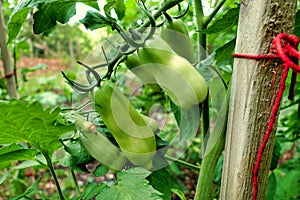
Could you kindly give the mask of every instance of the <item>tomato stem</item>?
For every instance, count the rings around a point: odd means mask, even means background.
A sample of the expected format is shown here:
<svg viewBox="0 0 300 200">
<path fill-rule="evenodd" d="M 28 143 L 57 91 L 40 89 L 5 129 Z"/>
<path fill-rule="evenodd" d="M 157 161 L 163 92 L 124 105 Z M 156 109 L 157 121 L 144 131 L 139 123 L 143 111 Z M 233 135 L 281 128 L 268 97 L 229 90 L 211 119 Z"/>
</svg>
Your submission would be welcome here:
<svg viewBox="0 0 300 200">
<path fill-rule="evenodd" d="M 60 200 L 64 200 L 65 199 L 64 197 L 61 189 L 60 186 L 57 176 L 55 172 L 54 167 L 52 163 L 52 161 L 49 155 L 47 155 L 49 154 L 43 151 L 41 151 L 44 156 L 46 159 L 47 165 L 49 169 L 51 174 L 53 177 L 55 184 L 56 185 L 59 196 L 59 198 Z"/>
<path fill-rule="evenodd" d="M 193 169 L 199 171 L 200 171 L 201 167 L 196 165 L 194 165 L 185 161 L 175 158 L 166 155 L 165 157 L 169 160 L 179 164 L 188 168 Z"/>
</svg>

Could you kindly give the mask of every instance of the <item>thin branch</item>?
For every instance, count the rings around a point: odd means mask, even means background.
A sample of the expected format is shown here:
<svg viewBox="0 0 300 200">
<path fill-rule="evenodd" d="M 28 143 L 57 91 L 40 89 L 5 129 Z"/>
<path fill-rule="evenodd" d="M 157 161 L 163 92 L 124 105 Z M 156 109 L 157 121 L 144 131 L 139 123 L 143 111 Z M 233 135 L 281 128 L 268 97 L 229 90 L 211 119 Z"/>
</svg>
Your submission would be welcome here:
<svg viewBox="0 0 300 200">
<path fill-rule="evenodd" d="M 227 0 L 221 0 L 216 6 L 212 12 L 212 13 L 208 15 L 208 16 L 204 18 L 204 20 L 203 24 L 206 26 L 210 23 L 215 16 L 224 4 L 226 1 Z"/>
</svg>

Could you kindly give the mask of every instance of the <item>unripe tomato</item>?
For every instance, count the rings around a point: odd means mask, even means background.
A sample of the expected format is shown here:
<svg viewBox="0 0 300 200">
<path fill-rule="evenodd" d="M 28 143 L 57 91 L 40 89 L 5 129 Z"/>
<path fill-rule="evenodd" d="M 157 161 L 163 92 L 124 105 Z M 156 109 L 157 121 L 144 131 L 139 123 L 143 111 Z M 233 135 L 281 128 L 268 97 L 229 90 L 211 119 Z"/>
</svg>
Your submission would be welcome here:
<svg viewBox="0 0 300 200">
<path fill-rule="evenodd" d="M 108 81 L 103 84 L 100 88 L 98 88 L 94 94 L 95 108 L 98 112 L 103 121 L 117 142 L 125 156 L 134 164 L 149 169 L 152 167 L 152 160 L 156 152 L 156 142 L 154 133 L 151 128 L 146 122 L 141 114 L 137 112 L 127 99 L 118 88 Z"/>
</svg>

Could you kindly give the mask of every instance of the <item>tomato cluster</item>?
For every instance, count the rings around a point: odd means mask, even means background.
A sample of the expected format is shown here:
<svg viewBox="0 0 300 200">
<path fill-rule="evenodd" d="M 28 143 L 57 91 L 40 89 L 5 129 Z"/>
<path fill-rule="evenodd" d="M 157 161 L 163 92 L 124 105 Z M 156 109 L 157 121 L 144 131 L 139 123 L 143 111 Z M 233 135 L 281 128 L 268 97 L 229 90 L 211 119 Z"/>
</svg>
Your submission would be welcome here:
<svg viewBox="0 0 300 200">
<path fill-rule="evenodd" d="M 177 20 L 171 22 L 161 31 L 160 36 L 155 34 L 144 42 L 144 46 L 137 48 L 137 51 L 127 56 L 125 60 L 125 64 L 144 84 L 149 86 L 152 90 L 165 93 L 175 105 L 184 109 L 189 109 L 193 106 L 203 102 L 207 95 L 208 90 L 204 79 L 192 64 L 195 60 L 193 47 L 184 24 Z M 155 155 L 157 146 L 155 136 L 158 126 L 155 121 L 137 112 L 133 106 L 119 89 L 109 80 L 103 82 L 93 94 L 93 99 L 96 110 L 118 144 L 120 148 L 122 157 L 118 151 L 114 149 L 110 155 L 109 159 L 107 155 L 104 158 L 98 157 L 99 161 L 109 163 L 114 160 L 118 161 L 114 168 L 120 168 L 124 163 L 124 155 L 132 164 L 149 169 L 153 168 L 152 162 Z M 88 145 L 88 140 L 96 140 L 96 137 L 92 136 L 82 139 Z M 90 149 L 92 156 L 98 150 Z M 106 143 L 105 148 L 111 148 Z"/>
</svg>

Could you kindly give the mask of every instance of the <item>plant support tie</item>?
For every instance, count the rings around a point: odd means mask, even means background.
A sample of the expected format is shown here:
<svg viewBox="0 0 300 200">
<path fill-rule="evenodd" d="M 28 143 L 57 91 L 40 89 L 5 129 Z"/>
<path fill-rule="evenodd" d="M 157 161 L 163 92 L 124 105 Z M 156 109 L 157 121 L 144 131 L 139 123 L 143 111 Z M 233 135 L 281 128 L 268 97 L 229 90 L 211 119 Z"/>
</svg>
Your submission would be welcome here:
<svg viewBox="0 0 300 200">
<path fill-rule="evenodd" d="M 273 38 L 272 47 L 269 54 L 256 55 L 238 54 L 233 54 L 233 57 L 259 60 L 264 59 L 281 59 L 283 63 L 281 66 L 283 67 L 283 72 L 279 88 L 276 99 L 272 108 L 271 116 L 264 136 L 263 141 L 260 147 L 257 155 L 257 159 L 253 171 L 253 177 L 252 181 L 253 185 L 253 193 L 252 200 L 256 200 L 258 191 L 258 175 L 259 169 L 261 164 L 264 151 L 269 138 L 273 127 L 275 123 L 276 116 L 279 109 L 283 94 L 286 87 L 285 83 L 287 78 L 290 67 L 293 71 L 293 72 L 290 90 L 290 94 L 292 94 L 289 98 L 293 98 L 294 91 L 294 87 L 296 83 L 296 76 L 300 71 L 300 66 L 298 65 L 298 61 L 300 58 L 300 53 L 298 49 L 299 42 L 299 38 L 294 35 L 287 35 L 286 33 L 282 33 L 277 35 Z"/>
<path fill-rule="evenodd" d="M 10 73 L 6 74 L 2 77 L 0 77 L 0 80 L 7 78 L 9 78 L 16 74 L 16 70 L 14 70 Z"/>
</svg>

